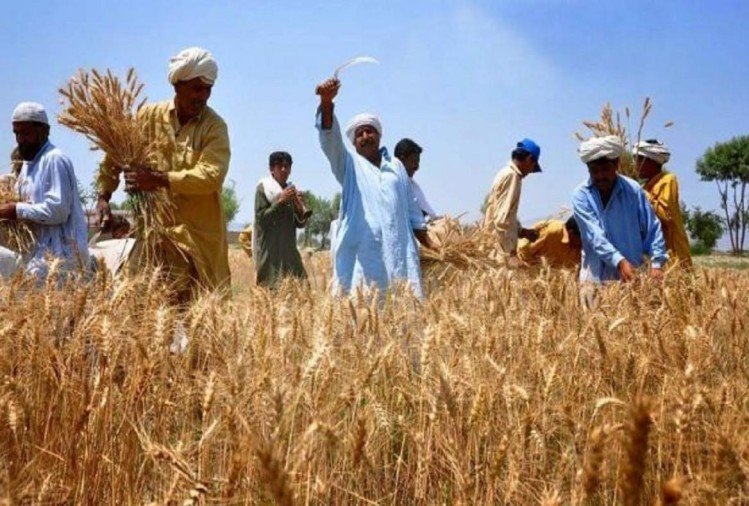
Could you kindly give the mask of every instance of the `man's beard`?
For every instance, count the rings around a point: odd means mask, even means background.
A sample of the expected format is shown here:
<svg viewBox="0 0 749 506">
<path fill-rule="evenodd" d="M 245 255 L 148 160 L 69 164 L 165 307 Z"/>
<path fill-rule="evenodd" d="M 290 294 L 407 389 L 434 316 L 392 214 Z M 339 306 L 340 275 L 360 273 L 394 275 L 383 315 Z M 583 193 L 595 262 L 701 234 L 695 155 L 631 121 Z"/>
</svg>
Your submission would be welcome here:
<svg viewBox="0 0 749 506">
<path fill-rule="evenodd" d="M 18 145 L 18 152 L 22 160 L 27 161 L 32 160 L 38 151 L 41 146 L 34 145 L 32 146 L 28 145 L 22 146 Z"/>
</svg>

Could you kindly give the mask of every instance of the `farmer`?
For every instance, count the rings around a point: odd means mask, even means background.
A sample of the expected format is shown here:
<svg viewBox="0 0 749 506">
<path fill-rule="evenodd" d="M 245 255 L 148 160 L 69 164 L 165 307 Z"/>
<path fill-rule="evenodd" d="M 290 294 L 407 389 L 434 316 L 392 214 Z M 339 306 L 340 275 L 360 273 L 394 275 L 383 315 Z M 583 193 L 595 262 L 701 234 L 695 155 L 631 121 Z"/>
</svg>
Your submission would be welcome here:
<svg viewBox="0 0 749 506">
<path fill-rule="evenodd" d="M 537 240 L 533 241 L 523 239 L 519 241 L 517 251 L 518 258 L 523 262 L 529 265 L 538 264 L 543 258 L 552 267 L 570 269 L 574 269 L 580 266 L 582 244 L 580 234 L 580 230 L 573 216 L 566 221 L 556 220 L 547 220 L 536 224 L 532 227 L 538 234 Z"/>
<path fill-rule="evenodd" d="M 651 275 L 659 280 L 662 276 L 661 269 L 667 259 L 661 227 L 644 191 L 634 180 L 618 174 L 619 162 L 624 150 L 622 142 L 618 136 L 612 135 L 583 141 L 579 148 L 580 159 L 587 165 L 590 178 L 575 189 L 572 198 L 574 216 L 580 228 L 583 245 L 583 255 L 580 281 L 598 284 L 610 280 L 632 281 L 635 277 L 635 269 L 643 264 L 643 255 L 648 254 L 651 262 Z"/>
<path fill-rule="evenodd" d="M 507 166 L 500 170 L 494 180 L 490 194 L 490 200 L 485 213 L 484 224 L 497 235 L 500 256 L 505 256 L 515 255 L 519 237 L 534 241 L 538 238 L 538 234 L 535 230 L 522 228 L 517 217 L 522 185 L 522 181 L 528 174 L 542 172 L 539 164 L 540 148 L 534 141 L 526 138 L 519 142 L 511 154 L 511 159 Z"/>
<path fill-rule="evenodd" d="M 371 114 L 360 114 L 354 117 L 346 128 L 346 135 L 354 149 L 345 144 L 334 111 L 334 100 L 340 87 L 338 79 L 330 79 L 317 86 L 320 102 L 316 124 L 322 149 L 330 163 L 333 174 L 342 186 L 342 201 L 339 216 L 340 220 L 335 240 L 334 275 L 334 291 L 348 293 L 359 286 L 374 287 L 384 292 L 396 281 L 406 281 L 417 297 L 423 297 L 419 254 L 415 238 L 427 247 L 431 245 L 427 237 L 424 218 L 414 198 L 408 175 L 402 165 L 389 159 L 380 148 L 382 129 L 379 119 Z"/>
<path fill-rule="evenodd" d="M 654 139 L 639 142 L 633 150 L 636 165 L 640 179 L 645 181 L 644 189 L 660 221 L 670 262 L 677 266 L 688 267 L 692 265 L 689 242 L 681 214 L 678 183 L 675 175 L 662 169 L 670 158 L 670 151 L 666 145 Z"/>
<path fill-rule="evenodd" d="M 78 192 L 78 184 L 72 163 L 66 155 L 49 141 L 50 126 L 46 112 L 42 105 L 32 102 L 21 102 L 14 110 L 12 116 L 12 127 L 17 143 L 16 158 L 21 160 L 16 185 L 21 201 L 0 204 L 0 221 L 25 221 L 29 226 L 33 236 L 33 244 L 29 252 L 19 253 L 0 246 L 0 273 L 7 278 L 21 267 L 27 273 L 42 279 L 49 273 L 51 259 L 60 259 L 62 271 L 86 271 L 89 266 L 86 219 Z"/>
<path fill-rule="evenodd" d="M 302 279 L 307 277 L 296 243 L 296 230 L 305 226 L 311 213 L 307 211 L 300 193 L 288 181 L 293 161 L 291 155 L 286 152 L 273 152 L 269 158 L 270 175 L 258 181 L 255 197 L 255 217 L 252 238 L 253 244 L 252 249 L 257 277 L 257 284 L 275 288 L 286 275 Z"/>
<path fill-rule="evenodd" d="M 195 47 L 184 50 L 170 60 L 168 78 L 176 93 L 172 100 L 146 105 L 140 112 L 149 122 L 149 134 L 153 141 L 176 142 L 176 151 L 168 157 L 162 156 L 152 167 L 114 167 L 105 159 L 102 163 L 98 178 L 99 195 L 97 208 L 101 225 L 105 228 L 111 218 L 109 201 L 119 182 L 119 174 L 123 173 L 127 191 L 147 192 L 162 189 L 168 190 L 176 207 L 176 225 L 168 231 L 173 244 L 166 246 L 159 260 L 166 268 L 179 300 L 188 299 L 197 287 L 212 289 L 228 286 L 230 279 L 226 233 L 226 225 L 221 202 L 222 185 L 227 172 L 230 158 L 229 138 L 225 122 L 214 110 L 207 106 L 218 71 L 216 62 L 207 50 Z M 134 252 L 133 256 L 137 261 L 142 255 Z"/>
<path fill-rule="evenodd" d="M 420 169 L 420 156 L 423 150 L 419 145 L 409 138 L 404 138 L 397 143 L 394 149 L 394 155 L 403 165 L 410 179 L 413 192 L 422 213 L 428 222 L 437 218 L 437 214 L 428 202 L 424 193 L 414 178 L 415 173 Z"/>
</svg>

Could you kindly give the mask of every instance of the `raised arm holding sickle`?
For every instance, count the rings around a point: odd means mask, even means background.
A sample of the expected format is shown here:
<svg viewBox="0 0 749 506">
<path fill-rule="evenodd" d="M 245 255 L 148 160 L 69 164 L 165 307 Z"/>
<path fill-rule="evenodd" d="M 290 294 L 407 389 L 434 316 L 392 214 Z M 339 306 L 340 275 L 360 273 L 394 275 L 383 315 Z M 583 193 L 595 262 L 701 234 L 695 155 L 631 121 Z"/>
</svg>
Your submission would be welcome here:
<svg viewBox="0 0 749 506">
<path fill-rule="evenodd" d="M 330 130 L 333 124 L 334 100 L 341 86 L 340 80 L 335 78 L 331 78 L 317 86 L 316 91 L 320 98 L 321 125 L 323 130 Z M 357 130 L 355 144 L 361 138 L 371 136 L 377 136 L 376 142 L 362 142 L 361 148 L 357 145 L 357 151 L 374 165 L 379 166 L 381 162 L 381 154 L 379 148 L 379 135 L 375 130 L 370 127 L 363 127 Z M 414 235 L 423 246 L 432 249 L 436 248 L 430 240 L 426 230 L 413 229 Z"/>
</svg>

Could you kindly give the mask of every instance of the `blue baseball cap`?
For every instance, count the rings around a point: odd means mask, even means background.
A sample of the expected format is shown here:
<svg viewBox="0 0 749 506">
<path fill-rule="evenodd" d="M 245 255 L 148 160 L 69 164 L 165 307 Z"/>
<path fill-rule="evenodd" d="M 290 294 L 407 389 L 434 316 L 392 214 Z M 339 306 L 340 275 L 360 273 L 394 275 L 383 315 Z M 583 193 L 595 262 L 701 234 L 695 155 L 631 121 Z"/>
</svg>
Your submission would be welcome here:
<svg viewBox="0 0 749 506">
<path fill-rule="evenodd" d="M 533 156 L 536 161 L 536 168 L 531 172 L 541 172 L 542 170 L 539 164 L 540 154 L 541 151 L 539 146 L 531 139 L 526 138 L 517 143 L 516 148 L 525 150 Z"/>
</svg>

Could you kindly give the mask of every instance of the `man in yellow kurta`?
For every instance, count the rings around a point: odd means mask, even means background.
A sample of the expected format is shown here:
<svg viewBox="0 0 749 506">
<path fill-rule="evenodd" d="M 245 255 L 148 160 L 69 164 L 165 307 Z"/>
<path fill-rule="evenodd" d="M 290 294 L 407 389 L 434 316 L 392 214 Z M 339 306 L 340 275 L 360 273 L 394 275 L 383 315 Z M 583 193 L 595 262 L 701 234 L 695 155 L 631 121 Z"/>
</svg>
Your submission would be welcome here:
<svg viewBox="0 0 749 506">
<path fill-rule="evenodd" d="M 551 267 L 569 269 L 579 268 L 581 257 L 582 246 L 579 227 L 572 216 L 566 222 L 559 220 L 547 220 L 534 224 L 533 229 L 538 233 L 538 237 L 534 242 L 527 239 L 521 239 L 518 244 L 517 253 L 518 258 L 527 265 L 534 265 L 540 263 L 542 259 L 546 260 Z"/>
<path fill-rule="evenodd" d="M 676 177 L 670 172 L 663 170 L 663 165 L 667 163 L 670 158 L 670 151 L 666 145 L 656 140 L 646 140 L 638 143 L 633 149 L 633 153 L 640 178 L 645 181 L 644 190 L 660 221 L 668 253 L 669 261 L 683 267 L 688 267 L 692 265 L 689 242 L 681 214 L 678 184 Z"/>
<path fill-rule="evenodd" d="M 179 251 L 164 251 L 163 262 L 180 276 L 189 276 L 188 288 L 193 289 L 198 286 L 211 289 L 229 285 L 230 279 L 225 219 L 221 202 L 221 193 L 230 158 L 230 150 L 227 126 L 221 117 L 207 105 L 218 70 L 212 55 L 202 48 L 190 48 L 181 52 L 170 60 L 169 79 L 175 90 L 175 99 L 145 106 L 140 112 L 149 122 L 149 134 L 155 142 L 166 141 L 174 145 L 174 152 L 167 158 L 162 156 L 157 167 L 112 167 L 105 159 L 100 168 L 98 179 L 99 197 L 97 206 L 100 222 L 104 224 L 111 215 L 109 201 L 119 182 L 119 173 L 123 172 L 127 191 L 152 191 L 164 188 L 170 193 L 176 208 L 176 226 L 169 232 Z"/>
</svg>

